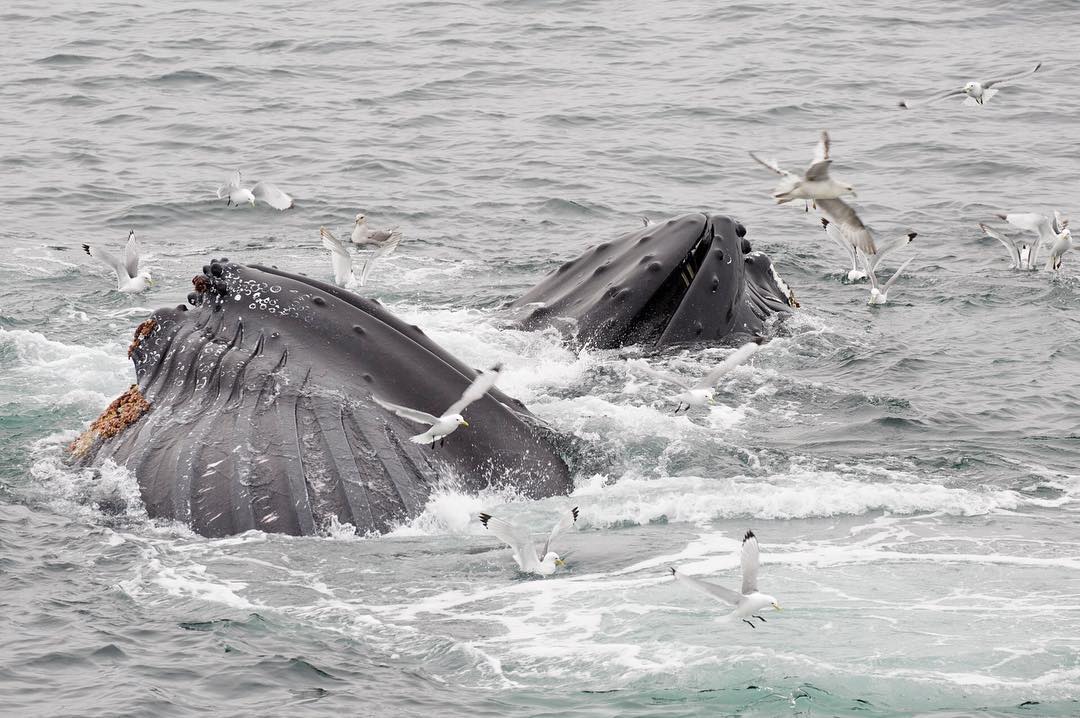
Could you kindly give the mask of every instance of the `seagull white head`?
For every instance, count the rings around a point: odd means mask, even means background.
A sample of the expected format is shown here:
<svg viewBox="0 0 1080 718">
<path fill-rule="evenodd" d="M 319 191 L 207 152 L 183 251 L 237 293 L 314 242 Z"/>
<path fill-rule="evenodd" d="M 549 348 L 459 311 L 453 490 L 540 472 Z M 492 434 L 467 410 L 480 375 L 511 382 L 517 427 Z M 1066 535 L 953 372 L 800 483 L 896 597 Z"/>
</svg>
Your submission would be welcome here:
<svg viewBox="0 0 1080 718">
<path fill-rule="evenodd" d="M 358 213 L 355 217 L 355 223 L 358 224 L 362 223 L 366 221 L 365 215 L 362 213 Z"/>
<path fill-rule="evenodd" d="M 468 427 L 469 425 L 468 423 L 461 414 L 455 414 L 448 417 L 458 425 Z"/>
<path fill-rule="evenodd" d="M 565 561 L 561 559 L 557 553 L 549 551 L 542 559 L 542 563 L 557 566 L 565 566 Z"/>
<path fill-rule="evenodd" d="M 981 94 L 982 89 L 980 83 L 974 81 L 966 83 L 962 90 L 964 93 L 972 97 L 976 97 Z"/>
<path fill-rule="evenodd" d="M 150 272 L 145 270 L 138 273 L 137 278 L 142 280 L 145 284 L 148 287 L 153 285 L 153 280 Z"/>
<path fill-rule="evenodd" d="M 852 197 L 857 197 L 857 195 L 853 185 L 844 183 L 842 183 L 843 188 L 844 192 L 849 193 Z"/>
</svg>

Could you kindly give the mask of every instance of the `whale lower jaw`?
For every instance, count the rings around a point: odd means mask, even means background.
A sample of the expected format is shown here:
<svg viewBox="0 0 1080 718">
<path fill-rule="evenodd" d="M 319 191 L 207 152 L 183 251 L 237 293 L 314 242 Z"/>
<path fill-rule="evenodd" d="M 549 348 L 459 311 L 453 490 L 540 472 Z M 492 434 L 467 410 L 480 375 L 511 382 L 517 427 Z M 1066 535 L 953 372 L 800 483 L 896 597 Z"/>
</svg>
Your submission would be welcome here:
<svg viewBox="0 0 1080 718">
<path fill-rule="evenodd" d="M 646 304 L 630 323 L 630 328 L 623 337 L 622 343 L 630 344 L 655 345 L 665 333 L 677 311 L 685 299 L 713 243 L 713 237 L 704 231 L 701 236 L 690 248 Z"/>
</svg>

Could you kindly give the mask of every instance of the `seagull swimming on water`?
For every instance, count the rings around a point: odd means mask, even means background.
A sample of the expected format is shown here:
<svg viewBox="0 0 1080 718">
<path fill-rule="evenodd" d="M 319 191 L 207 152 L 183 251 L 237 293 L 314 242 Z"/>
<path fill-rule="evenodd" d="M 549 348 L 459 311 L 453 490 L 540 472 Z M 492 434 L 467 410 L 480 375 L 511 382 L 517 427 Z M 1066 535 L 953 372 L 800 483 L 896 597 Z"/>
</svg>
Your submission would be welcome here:
<svg viewBox="0 0 1080 718">
<path fill-rule="evenodd" d="M 513 557 L 520 570 L 546 576 L 553 574 L 557 567 L 566 565 L 558 554 L 550 550 L 551 544 L 557 535 L 575 525 L 578 517 L 578 507 L 574 507 L 570 511 L 562 513 L 559 520 L 552 529 L 541 551 L 538 553 L 527 528 L 509 522 L 486 513 L 480 513 L 479 518 L 482 524 L 498 538 L 511 547 Z"/>
<path fill-rule="evenodd" d="M 757 337 L 752 341 L 740 346 L 704 377 L 694 384 L 669 374 L 655 370 L 642 361 L 632 364 L 652 377 L 680 388 L 682 392 L 672 397 L 678 404 L 674 413 L 677 414 L 685 408 L 686 413 L 693 407 L 699 407 L 715 403 L 715 386 L 722 376 L 745 362 L 759 350 L 764 341 L 764 337 Z"/>
<path fill-rule="evenodd" d="M 217 190 L 217 197 L 227 199 L 227 206 L 249 204 L 254 207 L 257 199 L 276 209 L 283 211 L 294 207 L 294 199 L 271 183 L 259 182 L 249 189 L 242 186 L 242 176 L 238 169 L 226 183 L 219 186 Z"/>
<path fill-rule="evenodd" d="M 136 293 L 144 291 L 153 284 L 151 275 L 147 270 L 139 271 L 141 248 L 135 232 L 130 230 L 122 260 L 110 252 L 95 245 L 83 244 L 82 249 L 89 255 L 99 260 L 114 270 L 117 276 L 117 290 L 126 293 Z"/>
<path fill-rule="evenodd" d="M 675 580 L 694 590 L 734 606 L 733 615 L 754 628 L 757 627 L 749 618 L 756 618 L 765 623 L 765 618 L 759 614 L 764 609 L 771 606 L 777 611 L 781 610 L 776 598 L 758 591 L 759 550 L 757 538 L 752 530 L 747 530 L 742 543 L 741 554 L 742 586 L 739 592 L 718 585 L 706 582 L 678 572 L 675 567 L 668 567 Z"/>
<path fill-rule="evenodd" d="M 848 281 L 853 282 L 868 278 L 868 272 L 873 272 L 882 258 L 886 255 L 909 244 L 919 235 L 915 232 L 910 232 L 902 236 L 894 238 L 883 243 L 876 243 L 877 253 L 867 256 L 862 254 L 847 232 L 843 230 L 841 226 L 822 217 L 821 222 L 827 236 L 837 244 L 848 256 L 852 265 L 847 274 Z M 869 267 L 864 269 L 864 263 Z"/>
<path fill-rule="evenodd" d="M 457 401 L 438 417 L 422 411 L 391 403 L 373 395 L 372 399 L 380 406 L 405 419 L 430 426 L 427 431 L 410 437 L 410 441 L 421 444 L 430 443 L 433 449 L 436 441 L 444 443 L 445 437 L 452 433 L 460 426 L 470 426 L 461 413 L 467 406 L 483 397 L 497 383 L 503 364 L 499 363 L 487 371 L 480 372 Z"/>
<path fill-rule="evenodd" d="M 402 234 L 396 227 L 384 230 L 377 230 L 368 228 L 366 218 L 363 213 L 358 213 L 355 218 L 351 237 L 352 243 L 363 246 L 369 246 L 373 249 L 365 261 L 360 277 L 360 285 L 364 287 L 368 276 L 376 260 L 393 252 L 400 243 L 403 238 Z"/>
<path fill-rule="evenodd" d="M 823 130 L 816 148 L 813 160 L 801 176 L 780 167 L 775 160 L 763 160 L 752 152 L 748 153 L 755 161 L 782 177 L 774 189 L 774 197 L 779 204 L 798 199 L 802 199 L 818 203 L 822 200 L 835 199 L 845 194 L 855 195 L 855 190 L 851 185 L 831 178 L 829 174 L 829 167 L 832 161 L 829 156 L 830 140 L 827 132 Z"/>
<path fill-rule="evenodd" d="M 1035 73 L 1041 68 L 1041 61 L 1033 69 L 1002 78 L 982 81 L 969 81 L 963 87 L 928 97 L 921 100 L 910 102 L 906 100 L 900 100 L 899 106 L 906 109 L 955 96 L 966 95 L 964 102 L 966 106 L 983 105 L 999 92 L 994 86 L 1009 83 Z"/>
</svg>

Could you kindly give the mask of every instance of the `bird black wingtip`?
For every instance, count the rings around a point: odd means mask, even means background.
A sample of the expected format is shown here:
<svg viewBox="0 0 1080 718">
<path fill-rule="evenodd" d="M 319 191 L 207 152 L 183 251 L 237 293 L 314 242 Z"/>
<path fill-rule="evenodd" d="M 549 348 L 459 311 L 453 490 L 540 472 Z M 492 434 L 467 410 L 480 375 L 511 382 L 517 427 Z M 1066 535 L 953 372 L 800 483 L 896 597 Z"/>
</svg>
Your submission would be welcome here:
<svg viewBox="0 0 1080 718">
<path fill-rule="evenodd" d="M 1034 72 L 1038 71 L 1041 67 L 1043 63 L 1042 62 L 1038 62 L 1035 67 L 1032 71 L 1033 72 Z"/>
<path fill-rule="evenodd" d="M 905 100 L 900 100 L 898 103 L 898 107 L 906 109 L 909 109 L 909 105 L 907 104 Z"/>
<path fill-rule="evenodd" d="M 576 505 L 575 507 L 573 507 L 571 511 L 573 518 L 574 521 L 576 522 L 578 518 L 579 514 L 579 509 Z"/>
<path fill-rule="evenodd" d="M 820 220 L 823 227 L 823 228 L 827 228 L 830 223 L 830 221 L 826 218 L 821 216 Z"/>
<path fill-rule="evenodd" d="M 488 521 L 491 519 L 491 515 L 485 513 L 481 513 L 477 516 L 485 528 L 487 528 Z"/>
<path fill-rule="evenodd" d="M 85 253 L 89 255 L 91 254 L 90 246 L 87 244 L 83 244 L 81 245 Z"/>
<path fill-rule="evenodd" d="M 673 577 L 676 575 L 676 570 L 673 566 L 669 566 L 667 567 Z"/>
<path fill-rule="evenodd" d="M 753 531 L 754 530 L 747 530 L 746 534 L 744 536 L 743 540 L 744 542 L 756 537 L 756 536 Z"/>
<path fill-rule="evenodd" d="M 908 236 L 909 241 L 913 240 L 918 236 L 918 232 L 910 232 L 909 231 Z"/>
</svg>

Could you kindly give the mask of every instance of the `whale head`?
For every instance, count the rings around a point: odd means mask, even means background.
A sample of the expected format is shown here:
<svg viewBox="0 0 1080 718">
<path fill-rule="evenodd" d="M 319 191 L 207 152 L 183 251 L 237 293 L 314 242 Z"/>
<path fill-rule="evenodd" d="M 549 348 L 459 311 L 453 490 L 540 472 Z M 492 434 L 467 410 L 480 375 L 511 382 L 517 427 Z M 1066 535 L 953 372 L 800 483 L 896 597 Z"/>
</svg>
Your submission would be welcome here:
<svg viewBox="0 0 1080 718">
<path fill-rule="evenodd" d="M 744 226 L 728 216 L 693 213 L 643 227 L 589 249 L 583 255 L 562 265 L 509 307 L 512 317 L 526 330 L 558 325 L 574 336 L 578 342 L 604 348 L 635 344 L 656 346 L 723 339 L 732 334 L 757 335 L 768 316 L 797 306 L 794 297 L 775 271 L 767 255 L 752 251 Z"/>
</svg>

